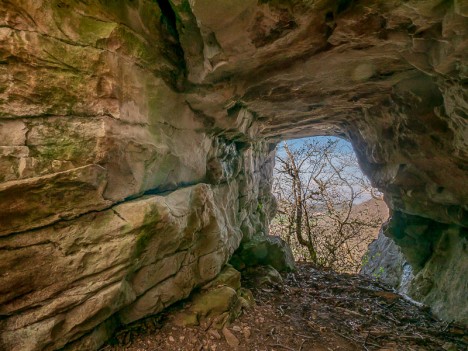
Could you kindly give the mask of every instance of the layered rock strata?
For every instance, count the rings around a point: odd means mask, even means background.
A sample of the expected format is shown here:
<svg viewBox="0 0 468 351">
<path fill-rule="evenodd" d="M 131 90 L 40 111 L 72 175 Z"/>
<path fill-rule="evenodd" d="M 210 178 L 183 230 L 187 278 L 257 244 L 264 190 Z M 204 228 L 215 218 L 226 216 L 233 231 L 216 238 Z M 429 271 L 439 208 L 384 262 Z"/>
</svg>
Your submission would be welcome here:
<svg viewBox="0 0 468 351">
<path fill-rule="evenodd" d="M 351 140 L 363 169 L 386 196 L 393 215 L 387 234 L 394 238 L 416 273 L 410 291 L 446 319 L 464 319 L 455 311 L 466 311 L 466 302 L 459 298 L 467 286 L 467 137 L 467 7 L 463 1 L 353 1 L 303 0 L 279 1 L 135 0 L 49 1 L 3 0 L 0 7 L 0 260 L 0 349 L 15 350 L 96 349 L 117 326 L 159 311 L 215 277 L 237 247 L 267 233 L 268 220 L 275 208 L 270 188 L 275 143 L 283 139 L 314 135 L 337 135 Z"/>
</svg>

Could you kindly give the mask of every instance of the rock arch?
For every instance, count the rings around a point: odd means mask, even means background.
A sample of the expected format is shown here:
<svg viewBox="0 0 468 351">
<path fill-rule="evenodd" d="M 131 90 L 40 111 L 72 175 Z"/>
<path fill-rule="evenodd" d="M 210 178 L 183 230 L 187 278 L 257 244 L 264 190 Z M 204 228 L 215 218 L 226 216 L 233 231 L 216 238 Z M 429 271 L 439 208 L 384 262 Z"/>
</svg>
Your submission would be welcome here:
<svg viewBox="0 0 468 351">
<path fill-rule="evenodd" d="M 0 33 L 0 255 L 0 346 L 13 350 L 96 349 L 120 323 L 127 323 L 155 312 L 188 295 L 193 288 L 213 278 L 241 242 L 265 233 L 274 205 L 269 188 L 275 143 L 283 138 L 318 135 L 339 135 L 351 140 L 364 171 L 385 194 L 393 214 L 387 230 L 416 271 L 411 294 L 432 307 L 441 317 L 466 323 L 467 255 L 467 96 L 466 92 L 468 9 L 463 1 L 252 1 L 94 1 L 90 2 L 13 0 L 2 2 Z"/>
</svg>

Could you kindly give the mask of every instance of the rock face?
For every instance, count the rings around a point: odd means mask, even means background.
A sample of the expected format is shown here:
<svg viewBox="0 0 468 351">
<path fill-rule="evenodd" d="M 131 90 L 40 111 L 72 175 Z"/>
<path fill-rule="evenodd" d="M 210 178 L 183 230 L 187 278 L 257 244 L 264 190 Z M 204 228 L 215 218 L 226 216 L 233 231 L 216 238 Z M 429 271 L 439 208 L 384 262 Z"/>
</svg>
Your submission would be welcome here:
<svg viewBox="0 0 468 351">
<path fill-rule="evenodd" d="M 241 269 L 254 266 L 265 266 L 269 265 L 281 272 L 291 271 L 295 269 L 295 263 L 292 251 L 286 242 L 283 241 L 278 237 L 268 235 L 264 236 L 257 236 L 241 244 L 235 254 L 230 261 L 236 268 Z"/>
<path fill-rule="evenodd" d="M 439 228 L 429 227 L 438 230 L 433 232 L 437 237 L 431 247 L 429 257 L 425 248 L 427 240 L 426 236 L 420 239 L 411 246 L 406 248 L 404 255 L 400 247 L 395 244 L 399 239 L 392 240 L 381 231 L 378 238 L 369 246 L 366 262 L 361 271 L 362 274 L 370 275 L 392 286 L 400 292 L 410 296 L 418 301 L 422 301 L 429 306 L 435 314 L 446 320 L 455 320 L 468 325 L 468 306 L 466 299 L 467 279 L 462 273 L 468 269 L 468 264 L 466 258 L 466 245 L 467 237 L 459 227 L 439 224 Z M 414 229 L 415 225 L 411 223 L 408 227 Z M 387 227 L 387 232 L 391 229 Z M 410 229 L 405 229 L 410 233 Z"/>
<path fill-rule="evenodd" d="M 238 246 L 268 233 L 268 221 L 275 208 L 270 189 L 275 143 L 282 139 L 312 135 L 338 135 L 352 141 L 362 168 L 385 194 L 393 215 L 386 234 L 394 239 L 416 274 L 408 290 L 412 296 L 432 306 L 441 317 L 466 322 L 467 255 L 467 90 L 467 54 L 468 8 L 465 1 L 349 1 L 313 0 L 269 1 L 145 0 L 123 1 L 3 0 L 0 9 L 0 254 L 0 349 L 15 350 L 96 349 L 117 326 L 156 313 L 215 277 Z"/>
<path fill-rule="evenodd" d="M 189 306 L 177 313 L 174 319 L 175 324 L 179 326 L 187 326 L 206 325 L 211 328 L 216 329 L 221 329 L 227 324 L 235 320 L 241 313 L 244 308 L 248 309 L 253 306 L 254 301 L 253 296 L 251 291 L 241 287 L 241 274 L 230 265 L 226 265 L 217 277 L 204 286 L 192 296 L 189 302 Z"/>
<path fill-rule="evenodd" d="M 378 236 L 370 245 L 367 253 L 364 257 L 362 268 L 360 273 L 366 275 L 371 276 L 391 286 L 401 292 L 407 294 L 408 292 L 408 285 L 414 277 L 412 273 L 412 267 L 406 260 L 400 249 L 391 238 L 387 237 L 381 229 Z"/>
</svg>

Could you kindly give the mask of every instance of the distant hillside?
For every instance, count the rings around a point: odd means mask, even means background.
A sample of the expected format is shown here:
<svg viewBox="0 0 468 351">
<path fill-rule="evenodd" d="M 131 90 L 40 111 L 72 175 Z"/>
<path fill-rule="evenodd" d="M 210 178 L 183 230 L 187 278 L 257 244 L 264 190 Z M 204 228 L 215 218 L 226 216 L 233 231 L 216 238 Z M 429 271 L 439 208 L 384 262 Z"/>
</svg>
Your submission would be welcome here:
<svg viewBox="0 0 468 351">
<path fill-rule="evenodd" d="M 380 219 L 380 226 L 375 228 L 371 228 L 365 229 L 365 237 L 368 239 L 358 244 L 358 249 L 361 257 L 365 255 L 368 250 L 368 247 L 371 242 L 378 237 L 381 225 L 388 219 L 389 215 L 389 210 L 386 204 L 383 200 L 378 200 L 373 198 L 360 204 L 354 206 L 353 211 L 353 216 L 357 216 L 364 220 L 374 220 L 378 218 Z"/>
<path fill-rule="evenodd" d="M 382 223 L 388 219 L 389 215 L 389 210 L 386 204 L 383 200 L 372 199 L 374 198 L 354 206 L 352 211 L 353 215 L 360 215 L 366 218 L 376 218 L 378 217 L 382 219 Z M 377 238 L 378 230 L 375 236 Z"/>
</svg>

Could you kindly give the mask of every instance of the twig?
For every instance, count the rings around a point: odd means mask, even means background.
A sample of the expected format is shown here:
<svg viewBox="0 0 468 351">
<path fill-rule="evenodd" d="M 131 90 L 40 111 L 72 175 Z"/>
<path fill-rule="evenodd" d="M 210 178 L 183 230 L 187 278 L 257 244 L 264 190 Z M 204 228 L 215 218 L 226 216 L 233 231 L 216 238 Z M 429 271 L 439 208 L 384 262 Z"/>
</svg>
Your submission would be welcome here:
<svg viewBox="0 0 468 351">
<path fill-rule="evenodd" d="M 298 335 L 297 336 L 309 339 L 316 339 L 313 337 L 304 335 L 296 333 L 294 333 L 294 335 Z"/>
<path fill-rule="evenodd" d="M 369 331 L 365 339 L 364 344 L 364 348 L 366 345 L 371 332 Z"/>
<path fill-rule="evenodd" d="M 349 337 L 336 331 L 334 332 L 342 337 L 354 342 L 358 343 L 358 341 L 351 337 Z"/>
<path fill-rule="evenodd" d="M 451 322 L 447 322 L 447 323 L 443 329 L 442 328 L 442 332 L 445 332 L 452 323 L 454 321 L 449 321 Z"/>
<path fill-rule="evenodd" d="M 393 306 L 397 304 L 398 300 L 396 300 L 394 301 L 388 305 L 383 308 L 385 309 L 389 309 L 393 307 Z"/>
<path fill-rule="evenodd" d="M 383 315 L 381 316 L 391 321 L 397 325 L 402 323 L 398 321 L 389 314 L 385 314 L 387 315 Z"/>
<path fill-rule="evenodd" d="M 416 333 L 414 334 L 416 335 L 399 335 L 398 338 L 401 339 L 418 340 L 427 340 L 420 335 Z"/>
<path fill-rule="evenodd" d="M 300 346 L 298 351 L 302 351 L 303 346 L 306 341 L 307 340 L 303 340 Z"/>
<path fill-rule="evenodd" d="M 420 308 L 424 308 L 425 306 L 424 304 L 414 300 L 408 296 L 404 294 L 401 294 L 401 295 L 405 301 L 409 302 L 411 304 L 416 306 Z"/>
<path fill-rule="evenodd" d="M 278 308 L 280 311 L 280 316 L 283 316 L 285 314 L 284 310 L 283 310 L 281 305 L 279 305 Z"/>
<path fill-rule="evenodd" d="M 356 343 L 361 344 L 361 342 L 351 337 L 349 337 L 336 331 L 335 332 L 335 333 L 347 339 Z M 368 343 L 369 346 L 381 347 L 380 346 L 372 343 Z M 364 343 L 363 346 L 365 350 L 368 350 L 366 346 L 366 343 Z"/>
<path fill-rule="evenodd" d="M 287 346 L 280 344 L 270 344 L 267 346 L 274 347 L 281 347 L 288 350 L 295 351 L 297 351 Z"/>
<path fill-rule="evenodd" d="M 337 309 L 346 313 L 352 314 L 352 315 L 360 317 L 364 317 L 361 313 L 345 308 L 337 306 L 336 309 Z"/>
</svg>

